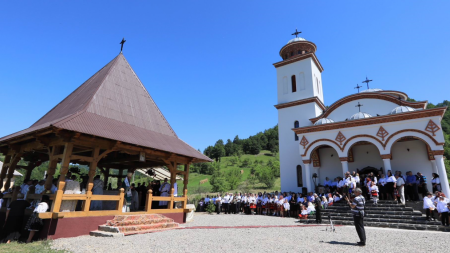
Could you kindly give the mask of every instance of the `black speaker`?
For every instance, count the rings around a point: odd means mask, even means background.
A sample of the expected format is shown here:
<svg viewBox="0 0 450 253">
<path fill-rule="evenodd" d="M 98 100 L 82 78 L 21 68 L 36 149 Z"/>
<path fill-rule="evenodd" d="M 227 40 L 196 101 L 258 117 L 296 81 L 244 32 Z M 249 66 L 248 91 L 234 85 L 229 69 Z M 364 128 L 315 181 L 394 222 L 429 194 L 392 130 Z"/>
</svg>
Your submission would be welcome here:
<svg viewBox="0 0 450 253">
<path fill-rule="evenodd" d="M 307 194 L 307 188 L 306 187 L 302 187 L 302 196 L 306 196 Z"/>
</svg>

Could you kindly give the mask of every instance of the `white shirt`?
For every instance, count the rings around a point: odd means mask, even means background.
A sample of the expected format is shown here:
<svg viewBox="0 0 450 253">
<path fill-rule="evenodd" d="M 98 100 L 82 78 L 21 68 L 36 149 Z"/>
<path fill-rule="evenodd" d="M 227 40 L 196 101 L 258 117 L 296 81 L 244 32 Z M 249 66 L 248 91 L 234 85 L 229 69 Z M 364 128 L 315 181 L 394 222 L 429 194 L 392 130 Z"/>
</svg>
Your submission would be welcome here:
<svg viewBox="0 0 450 253">
<path fill-rule="evenodd" d="M 433 205 L 432 199 L 427 197 L 426 195 L 423 199 L 423 209 L 435 208 L 434 203 Z"/>
<path fill-rule="evenodd" d="M 354 176 L 356 177 L 352 177 L 354 178 L 356 183 L 360 183 L 360 177 L 358 176 Z"/>
<path fill-rule="evenodd" d="M 222 199 L 219 195 L 219 197 L 216 197 L 216 203 L 219 202 L 217 203 L 222 203 Z"/>
<path fill-rule="evenodd" d="M 440 184 L 440 178 L 434 178 L 433 180 L 432 178 L 432 182 L 431 180 L 432 184 Z"/>
<path fill-rule="evenodd" d="M 288 202 L 284 202 L 286 203 L 283 203 L 283 206 L 285 211 L 289 211 L 290 209 L 290 204 Z"/>
<path fill-rule="evenodd" d="M 379 182 L 378 180 L 379 184 L 381 184 L 383 186 L 385 186 L 386 182 L 386 178 L 380 178 Z"/>
<path fill-rule="evenodd" d="M 369 188 L 370 192 L 374 191 L 375 190 L 378 194 L 379 190 L 378 187 L 375 185 L 374 185 Z"/>
<path fill-rule="evenodd" d="M 397 180 L 397 187 L 399 187 L 404 186 L 405 182 L 404 182 L 403 178 L 399 177 Z"/>
<path fill-rule="evenodd" d="M 250 197 L 249 199 L 249 203 L 251 203 L 256 204 L 256 200 L 255 197 Z"/>
<path fill-rule="evenodd" d="M 449 212 L 448 205 L 447 207 L 448 199 L 443 199 L 445 200 L 440 200 L 438 201 L 436 209 L 437 209 L 439 213 L 445 212 Z"/>
<path fill-rule="evenodd" d="M 393 183 L 392 182 L 394 183 L 397 182 L 397 179 L 393 176 L 391 176 L 388 178 L 387 179 L 388 184 L 389 182 Z"/>
<path fill-rule="evenodd" d="M 34 210 L 34 212 L 41 213 L 47 212 L 49 206 L 48 205 L 46 202 L 40 202 L 36 207 Z"/>
<path fill-rule="evenodd" d="M 223 201 L 221 202 L 226 204 L 230 202 L 230 196 L 229 195 L 225 195 L 222 200 Z"/>
<path fill-rule="evenodd" d="M 328 198 L 328 203 L 333 203 L 333 198 L 331 197 Z"/>
<path fill-rule="evenodd" d="M 309 205 L 311 206 L 308 206 L 307 211 L 308 214 L 313 211 L 315 211 L 315 209 L 313 205 Z"/>
</svg>

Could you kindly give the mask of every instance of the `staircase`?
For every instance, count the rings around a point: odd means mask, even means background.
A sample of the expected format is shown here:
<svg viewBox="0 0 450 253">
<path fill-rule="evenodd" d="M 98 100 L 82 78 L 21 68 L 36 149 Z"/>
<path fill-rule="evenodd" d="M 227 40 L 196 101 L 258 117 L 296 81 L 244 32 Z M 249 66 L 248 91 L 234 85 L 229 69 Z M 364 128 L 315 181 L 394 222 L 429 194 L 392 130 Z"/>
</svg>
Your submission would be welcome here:
<svg viewBox="0 0 450 253">
<path fill-rule="evenodd" d="M 174 220 L 159 214 L 145 214 L 143 215 L 121 215 L 115 216 L 113 220 L 108 220 L 105 225 L 98 226 L 98 230 L 90 232 L 90 236 L 107 237 L 117 237 L 136 234 L 140 234 L 156 232 L 164 231 L 179 228 L 179 224 L 174 222 Z"/>
<path fill-rule="evenodd" d="M 364 217 L 364 222 L 365 226 L 390 228 L 418 230 L 443 231 L 450 232 L 450 228 L 442 226 L 440 221 L 427 221 L 425 215 L 423 215 L 421 211 L 416 211 L 411 207 L 407 207 L 394 201 L 386 200 L 378 201 L 378 205 L 374 205 L 371 201 L 366 201 L 366 217 Z M 332 220 L 335 225 L 354 225 L 353 218 L 350 208 L 345 202 L 341 203 L 335 203 L 326 209 L 322 209 L 322 224 L 329 224 L 328 216 L 330 215 Z M 315 215 L 311 215 L 305 220 L 299 220 L 300 223 L 315 223 Z"/>
</svg>

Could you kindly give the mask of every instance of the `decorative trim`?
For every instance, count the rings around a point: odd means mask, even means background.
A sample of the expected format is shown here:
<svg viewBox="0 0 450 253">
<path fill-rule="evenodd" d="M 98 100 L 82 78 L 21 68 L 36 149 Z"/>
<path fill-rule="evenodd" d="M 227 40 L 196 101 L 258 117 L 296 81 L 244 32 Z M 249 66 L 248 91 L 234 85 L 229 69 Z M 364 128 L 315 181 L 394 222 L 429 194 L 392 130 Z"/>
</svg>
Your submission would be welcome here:
<svg viewBox="0 0 450 253">
<path fill-rule="evenodd" d="M 328 139 L 320 139 L 313 141 L 306 149 L 303 155 L 301 156 L 306 156 L 307 153 L 310 147 L 314 144 L 321 141 L 328 141 L 333 143 L 337 146 L 339 147 L 339 144 L 336 142 L 332 140 Z M 342 148 L 341 149 L 342 151 Z"/>
<path fill-rule="evenodd" d="M 411 132 L 417 132 L 425 135 L 431 139 L 437 145 L 443 145 L 446 143 L 440 143 L 435 140 L 431 135 L 423 131 L 415 129 L 403 129 L 405 130 L 400 130 L 396 132 L 388 137 L 385 143 L 387 144 L 391 138 L 392 138 L 396 135 L 401 133 L 410 131 Z M 424 143 L 428 143 L 426 141 L 418 137 L 414 136 L 414 137 L 419 139 L 423 141 Z M 384 146 L 386 146 L 385 144 Z"/>
<path fill-rule="evenodd" d="M 426 131 L 431 132 L 435 137 L 435 132 L 439 131 L 441 128 L 430 119 L 430 120 L 427 125 L 425 129 Z"/>
<path fill-rule="evenodd" d="M 391 154 L 382 154 L 384 155 L 380 155 L 381 159 L 392 159 L 392 158 Z"/>
<path fill-rule="evenodd" d="M 311 158 L 313 162 L 313 167 L 320 167 L 321 165 L 320 160 L 320 156 L 318 150 L 319 149 L 315 149 L 312 153 Z"/>
<path fill-rule="evenodd" d="M 388 94 L 376 92 L 364 93 L 359 93 L 347 96 L 339 100 L 334 103 L 327 109 L 325 113 L 324 113 L 318 117 L 309 119 L 313 123 L 322 118 L 326 118 L 332 112 L 342 105 L 356 100 L 363 99 L 378 99 L 383 100 L 394 103 L 394 104 L 403 105 L 418 109 L 425 109 L 427 101 L 414 102 L 402 101 L 400 102 L 395 96 Z"/>
<path fill-rule="evenodd" d="M 370 138 L 375 140 L 383 146 L 383 148 L 385 147 L 383 143 L 380 140 L 373 136 L 364 134 L 360 134 L 362 135 L 356 135 L 349 138 L 344 144 L 342 151 L 343 151 L 349 142 L 353 139 L 361 137 L 365 137 Z M 354 145 L 353 143 L 352 147 Z"/>
<path fill-rule="evenodd" d="M 384 138 L 390 134 L 381 126 L 380 127 L 377 133 L 378 138 L 379 137 L 383 139 L 381 140 L 384 141 Z"/>
<path fill-rule="evenodd" d="M 442 117 L 446 111 L 447 107 L 439 107 L 441 108 L 436 108 L 403 113 L 399 114 L 381 116 L 362 119 L 348 121 L 344 121 L 332 123 L 321 125 L 311 126 L 292 129 L 297 134 L 301 134 L 315 132 L 347 128 L 387 123 L 420 118 L 425 118 L 434 116 L 438 116 Z"/>
<path fill-rule="evenodd" d="M 302 160 L 304 164 L 309 164 L 312 162 L 309 160 Z"/>
<path fill-rule="evenodd" d="M 285 103 L 279 104 L 273 106 L 277 109 L 281 109 L 294 106 L 310 103 L 315 103 L 323 110 L 327 109 L 320 99 L 317 97 L 313 97 L 311 98 L 303 99 Z"/>
<path fill-rule="evenodd" d="M 348 162 L 348 157 L 339 157 L 339 159 L 341 162 L 346 161 Z"/>
<path fill-rule="evenodd" d="M 295 41 L 297 42 L 292 42 L 287 44 L 280 49 L 279 54 L 282 58 L 283 52 L 283 50 L 289 47 L 296 46 L 294 45 L 299 45 L 299 44 L 303 46 L 309 46 L 313 47 L 311 49 L 313 50 L 310 50 L 315 52 L 317 49 L 316 45 L 313 42 L 309 41 Z"/>
<path fill-rule="evenodd" d="M 339 131 L 337 135 L 335 140 L 339 142 L 342 147 L 342 142 L 346 140 L 346 137 Z"/>
<path fill-rule="evenodd" d="M 303 136 L 300 142 L 300 146 L 301 144 L 305 150 L 306 145 L 309 143 L 309 142 L 304 135 Z"/>
<path fill-rule="evenodd" d="M 433 150 L 432 153 L 433 151 L 433 155 L 444 155 L 444 150 Z"/>
<path fill-rule="evenodd" d="M 348 162 L 354 162 L 354 158 L 353 154 L 352 147 L 351 147 L 348 152 Z"/>
<path fill-rule="evenodd" d="M 312 59 L 318 68 L 321 73 L 322 73 L 324 69 L 317 58 L 314 53 L 307 53 L 309 54 L 305 54 L 297 55 L 286 60 L 281 61 L 273 64 L 275 67 L 276 68 L 289 64 L 295 62 L 303 60 L 308 58 L 312 58 Z"/>
<path fill-rule="evenodd" d="M 431 162 L 431 160 L 435 160 L 433 151 L 431 149 L 429 145 L 426 145 L 427 149 L 427 152 L 428 158 Z"/>
</svg>

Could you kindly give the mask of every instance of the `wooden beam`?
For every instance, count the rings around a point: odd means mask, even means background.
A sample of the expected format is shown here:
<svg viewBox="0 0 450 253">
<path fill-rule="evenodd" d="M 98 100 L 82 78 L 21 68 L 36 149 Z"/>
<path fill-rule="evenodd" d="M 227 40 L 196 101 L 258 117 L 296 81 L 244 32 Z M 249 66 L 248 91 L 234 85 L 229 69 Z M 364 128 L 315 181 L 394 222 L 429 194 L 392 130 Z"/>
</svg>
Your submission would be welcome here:
<svg viewBox="0 0 450 253">
<path fill-rule="evenodd" d="M 83 207 L 84 212 L 88 212 L 90 208 L 91 200 L 92 195 L 93 181 L 96 171 L 98 161 L 100 154 L 99 156 L 100 148 L 98 147 L 97 146 L 94 150 L 92 160 L 90 164 L 89 171 L 88 176 L 89 174 L 88 184 L 87 182 L 86 192 L 87 198 L 84 204 L 84 209 Z"/>
<path fill-rule="evenodd" d="M 10 187 L 11 183 L 11 179 L 13 176 L 15 169 L 16 166 L 19 161 L 20 161 L 23 154 L 24 153 L 16 153 L 12 159 L 10 163 L 10 165 L 8 169 L 6 180 L 4 187 L 4 191 L 7 191 Z"/>
<path fill-rule="evenodd" d="M 70 159 L 73 160 L 78 160 L 92 163 L 95 160 L 93 159 L 95 158 L 91 157 L 76 155 L 71 155 Z"/>
<path fill-rule="evenodd" d="M 3 186 L 3 182 L 6 176 L 8 169 L 10 161 L 11 161 L 12 155 L 7 154 L 5 157 L 4 161 L 0 174 L 0 190 L 1 190 Z"/>
<path fill-rule="evenodd" d="M 68 141 L 65 145 L 64 149 L 63 158 L 61 164 L 61 168 L 60 170 L 61 172 L 58 184 L 58 189 L 56 195 L 54 203 L 53 201 L 53 206 L 52 210 L 55 211 L 59 212 L 61 206 L 63 193 L 65 186 L 65 175 L 69 172 L 70 157 L 72 153 L 73 145 L 73 143 L 69 142 Z"/>
</svg>

